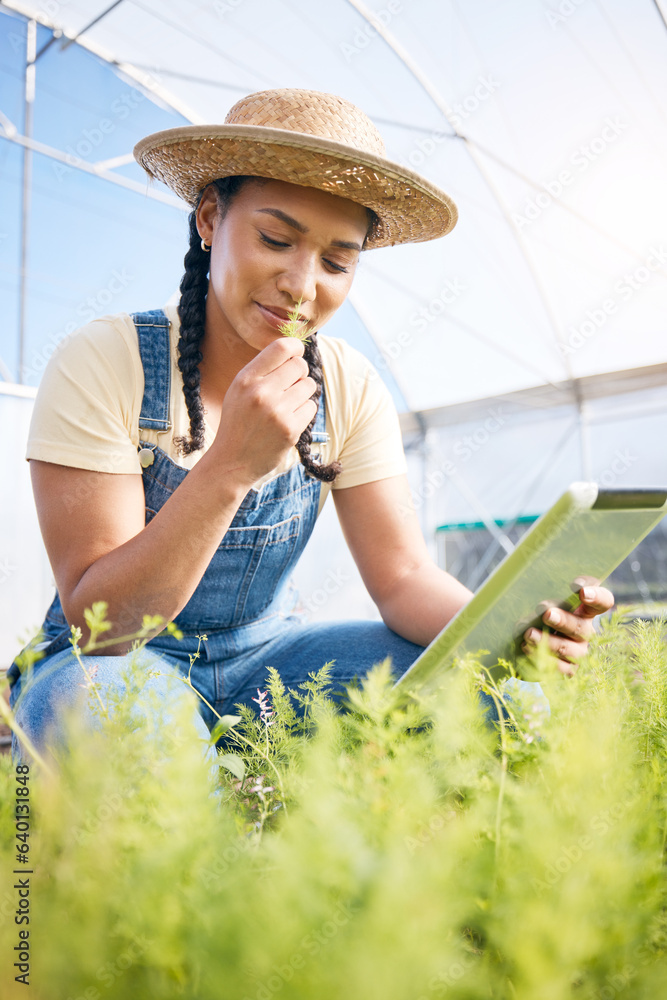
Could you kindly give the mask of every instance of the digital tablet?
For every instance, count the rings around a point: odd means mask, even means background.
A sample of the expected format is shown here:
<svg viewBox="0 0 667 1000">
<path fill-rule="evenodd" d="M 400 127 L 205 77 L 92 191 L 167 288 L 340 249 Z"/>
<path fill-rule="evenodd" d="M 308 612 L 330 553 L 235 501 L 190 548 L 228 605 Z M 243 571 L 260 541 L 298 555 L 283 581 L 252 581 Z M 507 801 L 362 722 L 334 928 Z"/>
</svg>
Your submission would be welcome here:
<svg viewBox="0 0 667 1000">
<path fill-rule="evenodd" d="M 524 632 L 532 625 L 545 630 L 541 617 L 547 607 L 539 602 L 571 610 L 580 604 L 576 580 L 583 578 L 592 584 L 602 583 L 662 518 L 667 512 L 667 489 L 605 489 L 594 483 L 573 483 L 551 509 L 540 518 L 522 538 L 515 549 L 497 567 L 474 595 L 424 651 L 396 684 L 404 690 L 430 691 L 438 687 L 444 670 L 466 654 L 487 650 L 479 659 L 497 677 L 507 671 L 497 660 L 504 659 L 516 665 L 522 656 L 520 648 Z"/>
</svg>

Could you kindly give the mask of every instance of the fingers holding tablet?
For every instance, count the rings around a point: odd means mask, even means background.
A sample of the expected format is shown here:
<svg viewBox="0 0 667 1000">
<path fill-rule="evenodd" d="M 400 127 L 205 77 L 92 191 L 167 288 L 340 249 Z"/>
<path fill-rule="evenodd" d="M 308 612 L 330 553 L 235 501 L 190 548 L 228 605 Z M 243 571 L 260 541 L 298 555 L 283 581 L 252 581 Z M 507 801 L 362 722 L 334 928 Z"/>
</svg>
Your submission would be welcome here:
<svg viewBox="0 0 667 1000">
<path fill-rule="evenodd" d="M 542 621 L 549 627 L 548 638 L 549 647 L 557 659 L 559 669 L 564 675 L 572 676 L 576 670 L 578 663 L 588 652 L 588 641 L 594 632 L 593 619 L 611 609 L 614 604 L 613 594 L 606 588 L 594 585 L 590 582 L 577 580 L 577 584 L 581 583 L 579 591 L 580 604 L 571 612 L 558 607 L 548 607 L 542 615 Z M 543 632 L 533 626 L 524 633 L 522 647 L 524 654 L 529 655 L 536 649 L 542 639 Z"/>
<path fill-rule="evenodd" d="M 593 619 L 599 615 L 608 611 L 614 606 L 614 597 L 611 591 L 604 587 L 586 584 L 580 588 L 579 593 L 581 605 L 572 613 L 581 618 Z"/>
<path fill-rule="evenodd" d="M 532 628 L 525 633 L 521 648 L 525 656 L 530 657 L 536 650 L 546 634 L 550 650 L 556 658 L 558 668 L 560 672 L 568 676 L 573 676 L 578 666 L 578 661 L 586 655 L 588 648 L 587 638 L 577 639 L 570 638 L 562 634 L 548 632 L 544 633 L 538 629 Z"/>
</svg>

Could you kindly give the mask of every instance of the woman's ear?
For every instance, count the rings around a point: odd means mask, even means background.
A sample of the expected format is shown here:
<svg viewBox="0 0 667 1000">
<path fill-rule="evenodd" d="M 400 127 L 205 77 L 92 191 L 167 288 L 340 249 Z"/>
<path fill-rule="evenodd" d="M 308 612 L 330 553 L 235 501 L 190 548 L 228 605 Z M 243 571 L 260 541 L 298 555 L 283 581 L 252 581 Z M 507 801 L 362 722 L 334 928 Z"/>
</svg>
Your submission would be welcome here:
<svg viewBox="0 0 667 1000">
<path fill-rule="evenodd" d="M 219 213 L 218 199 L 216 190 L 213 185 L 209 185 L 205 189 L 200 199 L 199 204 L 196 210 L 196 220 L 198 233 L 203 240 L 210 244 L 212 242 L 214 225 Z"/>
</svg>

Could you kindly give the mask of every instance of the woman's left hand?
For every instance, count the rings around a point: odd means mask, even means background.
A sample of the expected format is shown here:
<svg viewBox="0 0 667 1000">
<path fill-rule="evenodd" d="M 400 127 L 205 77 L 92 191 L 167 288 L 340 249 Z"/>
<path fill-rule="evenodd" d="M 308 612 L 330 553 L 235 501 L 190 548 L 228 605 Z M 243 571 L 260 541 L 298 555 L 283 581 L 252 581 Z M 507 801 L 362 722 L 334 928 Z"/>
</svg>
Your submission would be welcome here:
<svg viewBox="0 0 667 1000">
<path fill-rule="evenodd" d="M 556 655 L 558 668 L 564 674 L 572 676 L 578 667 L 578 661 L 585 656 L 588 650 L 588 640 L 594 632 L 593 619 L 600 614 L 610 610 L 614 604 L 613 594 L 607 589 L 599 586 L 585 585 L 579 591 L 581 603 L 574 611 L 570 612 L 554 607 L 549 608 L 542 616 L 542 620 L 554 633 L 547 633 L 549 645 L 552 651 Z M 533 653 L 543 637 L 543 632 L 536 628 L 530 628 L 524 633 L 523 652 L 527 655 Z"/>
</svg>

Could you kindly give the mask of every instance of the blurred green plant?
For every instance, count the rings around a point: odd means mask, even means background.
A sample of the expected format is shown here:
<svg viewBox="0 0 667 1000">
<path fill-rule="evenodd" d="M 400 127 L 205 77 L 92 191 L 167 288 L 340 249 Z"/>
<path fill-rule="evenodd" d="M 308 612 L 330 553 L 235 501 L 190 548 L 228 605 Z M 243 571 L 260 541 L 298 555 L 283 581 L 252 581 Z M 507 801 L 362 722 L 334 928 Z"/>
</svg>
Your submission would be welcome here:
<svg viewBox="0 0 667 1000">
<path fill-rule="evenodd" d="M 441 691 L 429 698 L 398 696 L 386 661 L 348 690 L 345 711 L 331 698 L 328 664 L 297 691 L 288 691 L 273 669 L 255 701 L 219 723 L 211 738 L 223 737 L 218 777 L 213 781 L 197 741 L 189 737 L 190 700 L 164 733 L 145 712 L 145 725 L 137 726 L 132 706 L 145 695 L 140 670 L 129 673 L 126 693 L 100 708 L 100 729 L 86 732 L 69 719 L 69 750 L 52 776 L 32 770 L 31 985 L 40 1000 L 179 998 L 252 1000 L 357 997 L 367 1000 L 431 1000 L 439 997 L 541 1000 L 661 997 L 667 977 L 665 842 L 667 831 L 667 659 L 662 622 L 623 628 L 613 619 L 595 640 L 591 654 L 573 679 L 564 679 L 544 654 L 534 668 L 549 702 L 509 681 L 496 682 L 472 657 L 444 676 Z M 10 969 L 17 936 L 11 887 L 0 895 L 0 948 L 3 998 L 24 996 Z M 3 762 L 0 851 L 6 873 L 14 868 L 14 774 Z M 479 689 L 497 705 L 499 722 L 490 725 L 480 702 Z"/>
</svg>

